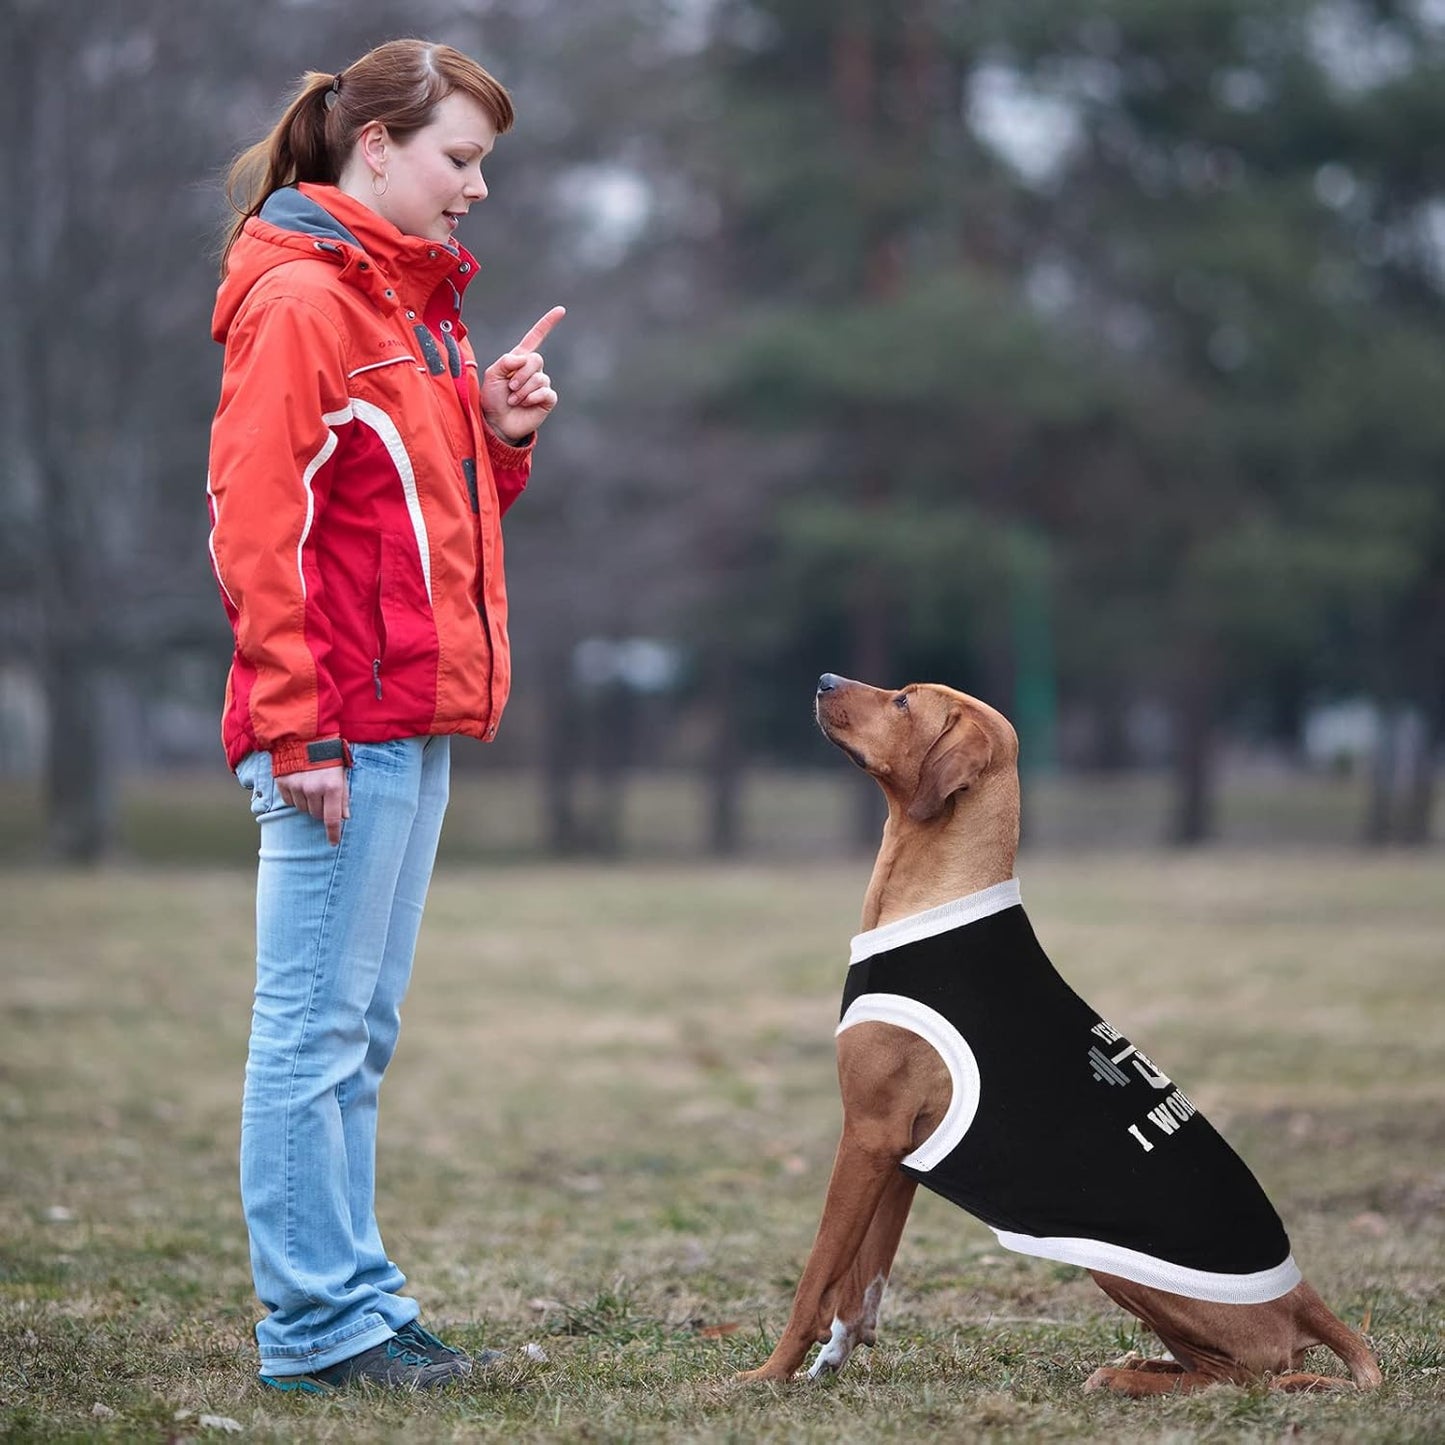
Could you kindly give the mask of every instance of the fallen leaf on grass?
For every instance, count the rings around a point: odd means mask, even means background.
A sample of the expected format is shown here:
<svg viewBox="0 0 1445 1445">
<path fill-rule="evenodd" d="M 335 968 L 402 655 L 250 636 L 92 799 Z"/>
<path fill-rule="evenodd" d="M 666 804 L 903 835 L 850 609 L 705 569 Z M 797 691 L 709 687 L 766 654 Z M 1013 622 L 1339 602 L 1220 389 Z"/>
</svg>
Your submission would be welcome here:
<svg viewBox="0 0 1445 1445">
<path fill-rule="evenodd" d="M 695 1327 L 695 1333 L 701 1338 L 720 1338 L 737 1332 L 741 1327 L 741 1322 L 733 1321 L 707 1325 L 699 1325 Z"/>
<path fill-rule="evenodd" d="M 116 1417 L 117 1413 L 114 1409 L 100 1402 L 95 1402 L 92 1406 L 90 1413 L 94 1418 L 105 1419 Z"/>
</svg>

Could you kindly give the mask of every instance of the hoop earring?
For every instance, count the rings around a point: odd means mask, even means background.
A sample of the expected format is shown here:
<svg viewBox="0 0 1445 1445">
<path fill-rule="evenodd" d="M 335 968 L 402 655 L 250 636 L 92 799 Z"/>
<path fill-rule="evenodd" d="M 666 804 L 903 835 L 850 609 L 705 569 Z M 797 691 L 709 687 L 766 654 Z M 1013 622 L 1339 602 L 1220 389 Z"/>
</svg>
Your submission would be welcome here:
<svg viewBox="0 0 1445 1445">
<path fill-rule="evenodd" d="M 371 181 L 371 185 L 374 196 L 379 198 L 385 195 L 387 191 L 389 182 L 387 176 L 384 174 L 379 175 L 373 174 Z M 380 181 L 380 186 L 378 187 L 378 181 Z"/>
</svg>

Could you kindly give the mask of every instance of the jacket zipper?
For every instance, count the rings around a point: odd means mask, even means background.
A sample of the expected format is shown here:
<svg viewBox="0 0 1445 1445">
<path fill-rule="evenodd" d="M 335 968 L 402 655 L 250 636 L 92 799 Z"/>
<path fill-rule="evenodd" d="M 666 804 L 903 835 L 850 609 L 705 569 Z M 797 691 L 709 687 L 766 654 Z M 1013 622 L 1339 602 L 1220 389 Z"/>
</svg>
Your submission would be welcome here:
<svg viewBox="0 0 1445 1445">
<path fill-rule="evenodd" d="M 373 601 L 374 609 L 373 619 L 377 652 L 372 664 L 372 673 L 374 692 L 377 700 L 382 700 L 383 694 L 381 674 L 382 660 L 381 655 L 385 649 L 385 617 L 382 604 L 382 595 L 384 587 L 384 564 L 382 557 L 378 554 L 376 587 Z"/>
</svg>

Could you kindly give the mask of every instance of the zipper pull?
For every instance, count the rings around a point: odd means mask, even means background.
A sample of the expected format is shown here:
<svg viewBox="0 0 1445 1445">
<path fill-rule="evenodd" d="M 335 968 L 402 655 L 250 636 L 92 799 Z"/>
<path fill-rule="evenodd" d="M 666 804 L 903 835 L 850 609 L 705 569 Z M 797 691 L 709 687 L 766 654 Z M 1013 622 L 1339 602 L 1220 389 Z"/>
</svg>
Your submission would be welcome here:
<svg viewBox="0 0 1445 1445">
<path fill-rule="evenodd" d="M 378 700 L 382 699 L 383 695 L 383 691 L 381 679 L 381 660 L 378 658 L 373 660 L 373 676 L 375 695 Z"/>
</svg>

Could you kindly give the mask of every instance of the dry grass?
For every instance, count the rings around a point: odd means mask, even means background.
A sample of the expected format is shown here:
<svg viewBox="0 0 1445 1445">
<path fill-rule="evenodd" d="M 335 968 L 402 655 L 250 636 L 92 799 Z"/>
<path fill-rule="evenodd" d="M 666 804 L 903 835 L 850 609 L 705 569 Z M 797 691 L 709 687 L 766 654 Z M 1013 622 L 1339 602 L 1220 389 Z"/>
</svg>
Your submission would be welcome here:
<svg viewBox="0 0 1445 1445">
<path fill-rule="evenodd" d="M 202 1415 L 230 1417 L 253 1439 L 761 1440 L 1273 1440 L 1401 1441 L 1445 1438 L 1441 1267 L 1445 1234 L 1445 1003 L 1439 983 L 1445 910 L 1439 858 L 1256 855 L 1040 857 L 1022 868 L 1032 920 L 1066 977 L 1169 1068 L 1252 1162 L 1282 1210 L 1306 1273 L 1348 1320 L 1368 1319 L 1388 1383 L 1371 1396 L 1285 1397 L 1232 1389 L 1134 1405 L 1078 1392 L 1091 1366 L 1143 1340 L 1080 1272 L 1001 1253 L 987 1230 L 923 1194 L 901 1250 L 881 1341 L 830 1386 L 738 1390 L 728 1377 L 767 1354 L 812 1235 L 838 1122 L 830 1033 L 866 868 L 511 868 L 439 874 L 383 1116 L 380 1211 L 391 1253 L 407 1267 L 428 1318 L 468 1344 L 505 1347 L 510 1363 L 492 1377 L 436 1399 L 275 1399 L 252 1384 L 252 1302 L 233 1168 L 251 975 L 250 878 L 239 872 L 0 874 L 0 1437 L 159 1440 L 219 1433 Z"/>
</svg>

